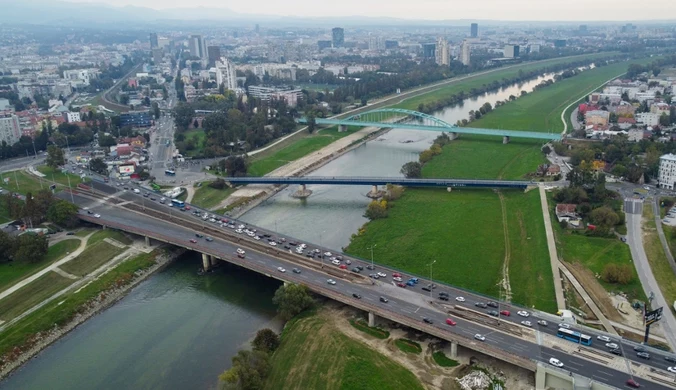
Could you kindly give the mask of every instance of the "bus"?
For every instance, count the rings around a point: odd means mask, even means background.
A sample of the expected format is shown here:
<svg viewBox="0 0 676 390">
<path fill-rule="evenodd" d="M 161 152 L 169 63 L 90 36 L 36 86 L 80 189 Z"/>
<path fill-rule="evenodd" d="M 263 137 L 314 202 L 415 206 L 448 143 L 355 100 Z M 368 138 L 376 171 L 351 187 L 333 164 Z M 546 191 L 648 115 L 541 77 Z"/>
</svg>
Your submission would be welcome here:
<svg viewBox="0 0 676 390">
<path fill-rule="evenodd" d="M 576 343 L 588 346 L 592 344 L 592 340 L 591 336 L 582 334 L 578 332 L 568 329 L 563 328 L 559 328 L 557 332 L 557 336 L 568 340 Z"/>
<path fill-rule="evenodd" d="M 174 206 L 178 207 L 182 207 L 181 208 L 185 206 L 185 202 L 177 199 L 172 199 L 171 202 Z"/>
<path fill-rule="evenodd" d="M 168 169 L 166 170 L 165 171 L 165 175 L 170 176 L 175 176 L 176 173 L 175 170 Z"/>
</svg>

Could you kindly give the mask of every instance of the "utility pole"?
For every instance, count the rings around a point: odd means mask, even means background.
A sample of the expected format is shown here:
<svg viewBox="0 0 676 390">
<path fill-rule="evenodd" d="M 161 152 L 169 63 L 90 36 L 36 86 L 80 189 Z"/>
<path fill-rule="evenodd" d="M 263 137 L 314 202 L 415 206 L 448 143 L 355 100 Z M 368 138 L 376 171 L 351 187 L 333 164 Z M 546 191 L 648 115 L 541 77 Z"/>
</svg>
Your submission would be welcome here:
<svg viewBox="0 0 676 390">
<path fill-rule="evenodd" d="M 372 269 L 374 266 L 374 249 L 377 245 L 378 244 L 374 244 L 370 247 L 371 253 L 371 261 Z"/>
</svg>

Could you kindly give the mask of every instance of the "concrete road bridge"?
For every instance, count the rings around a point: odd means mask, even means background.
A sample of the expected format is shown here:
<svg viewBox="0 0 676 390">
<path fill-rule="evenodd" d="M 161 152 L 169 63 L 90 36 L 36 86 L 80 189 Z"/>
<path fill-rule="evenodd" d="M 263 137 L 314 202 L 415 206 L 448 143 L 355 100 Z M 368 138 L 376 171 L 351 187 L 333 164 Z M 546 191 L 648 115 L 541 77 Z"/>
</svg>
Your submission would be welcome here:
<svg viewBox="0 0 676 390">
<path fill-rule="evenodd" d="M 398 128 L 449 133 L 452 139 L 461 134 L 470 134 L 503 137 L 503 143 L 508 143 L 511 138 L 520 138 L 537 139 L 545 141 L 561 140 L 561 134 L 548 132 L 524 131 L 493 129 L 462 127 L 449 123 L 430 115 L 412 110 L 393 108 L 384 108 L 364 112 L 340 119 L 315 118 L 314 122 L 318 125 L 337 125 L 340 131 L 346 131 L 348 126 L 388 128 Z M 299 118 L 297 123 L 308 124 L 307 117 Z"/>
<path fill-rule="evenodd" d="M 80 211 L 79 218 L 88 222 L 146 237 L 147 242 L 154 240 L 182 247 L 202 253 L 203 268 L 208 269 L 226 261 L 287 283 L 300 283 L 317 293 L 367 312 L 371 326 L 379 316 L 450 342 L 452 355 L 457 354 L 458 348 L 468 348 L 500 359 L 535 372 L 535 389 L 605 389 L 624 388 L 627 377 L 632 376 L 647 389 L 673 389 L 674 375 L 667 372 L 668 362 L 665 357 L 674 355 L 647 347 L 653 358 L 648 361 L 638 358 L 633 351 L 637 344 L 593 329 L 576 325 L 573 329 L 591 336 L 593 343 L 587 347 L 557 337 L 558 317 L 518 306 L 435 281 L 434 295 L 421 289 L 433 280 L 344 254 L 343 261 L 351 260 L 351 267 L 363 266 L 363 274 L 343 269 L 330 263 L 330 257 L 339 254 L 332 250 L 307 242 L 301 255 L 296 248 L 303 241 L 290 237 L 284 237 L 275 232 L 232 220 L 223 225 L 224 218 L 216 217 L 214 222 L 207 222 L 194 213 L 197 208 L 186 211 L 148 200 L 139 194 L 94 180 L 92 188 L 56 194 L 88 211 Z M 599 335 L 607 335 L 622 346 L 624 357 L 609 354 L 603 344 L 595 339 Z M 498 311 L 509 310 L 514 316 L 491 316 L 476 304 L 497 301 Z M 403 280 L 416 276 L 420 283 L 404 288 L 398 287 L 391 278 L 394 272 L 400 272 Z M 256 230 L 259 240 L 235 229 L 240 225 Z M 515 314 L 523 310 L 528 311 L 532 326 L 522 326 L 521 321 L 525 318 Z M 382 280 L 373 280 L 364 273 L 383 272 L 389 277 Z M 556 368 L 548 364 L 552 356 L 564 363 L 564 368 Z M 444 301 L 434 296 L 442 290 L 449 295 L 449 301 Z M 237 256 L 237 248 L 246 250 L 245 259 Z M 313 248 L 321 253 L 334 252 L 326 255 L 311 256 Z M 452 326 L 445 322 L 451 317 L 457 323 Z M 485 335 L 485 340 L 476 340 L 475 334 Z M 388 297 L 389 303 L 380 302 L 379 297 Z M 539 325 L 537 320 L 546 320 L 549 325 Z M 195 237 L 197 232 L 212 239 Z M 335 284 L 326 283 L 328 278 L 335 280 Z M 362 299 L 355 299 L 352 294 L 359 294 Z"/>
</svg>

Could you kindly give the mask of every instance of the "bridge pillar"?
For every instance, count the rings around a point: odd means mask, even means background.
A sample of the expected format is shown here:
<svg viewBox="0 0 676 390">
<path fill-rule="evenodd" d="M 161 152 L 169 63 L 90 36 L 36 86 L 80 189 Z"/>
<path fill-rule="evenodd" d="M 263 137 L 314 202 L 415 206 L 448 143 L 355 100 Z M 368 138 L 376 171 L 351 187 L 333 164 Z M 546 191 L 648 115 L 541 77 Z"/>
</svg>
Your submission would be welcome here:
<svg viewBox="0 0 676 390">
<path fill-rule="evenodd" d="M 147 246 L 151 246 L 151 241 L 150 237 L 146 236 L 145 237 L 145 245 Z"/>
<path fill-rule="evenodd" d="M 307 189 L 305 184 L 301 184 L 300 186 L 299 184 L 299 189 L 295 192 L 291 194 L 292 197 L 302 199 L 308 198 L 312 193 L 312 191 Z"/>
<path fill-rule="evenodd" d="M 510 140 L 510 137 L 508 136 L 503 136 L 503 144 L 508 144 Z"/>
<path fill-rule="evenodd" d="M 373 312 L 368 312 L 368 325 L 369 327 L 373 327 L 375 326 L 376 316 Z"/>
<path fill-rule="evenodd" d="M 375 199 L 377 199 L 383 196 L 383 192 L 385 191 L 379 191 L 377 185 L 373 185 L 371 190 L 367 195 L 367 197 Z"/>
<path fill-rule="evenodd" d="M 536 374 L 536 390 L 545 390 L 546 388 L 546 369 L 539 364 L 537 365 Z"/>
<path fill-rule="evenodd" d="M 447 192 L 452 192 L 452 187 L 447 187 Z"/>
<path fill-rule="evenodd" d="M 455 359 L 457 359 L 458 353 L 458 343 L 456 342 L 451 342 L 451 345 L 450 358 Z"/>
<path fill-rule="evenodd" d="M 210 260 L 211 266 L 215 266 L 217 264 L 218 260 L 215 256 L 211 256 L 210 254 L 209 258 Z"/>
<path fill-rule="evenodd" d="M 204 271 L 208 271 L 211 267 L 209 255 L 203 253 L 202 255 L 203 269 Z"/>
<path fill-rule="evenodd" d="M 343 132 L 347 131 L 347 125 L 341 124 L 340 126 L 339 124 L 338 130 L 339 132 Z"/>
<path fill-rule="evenodd" d="M 456 132 L 450 132 L 449 136 L 451 140 L 454 140 L 458 138 L 458 133 Z"/>
</svg>

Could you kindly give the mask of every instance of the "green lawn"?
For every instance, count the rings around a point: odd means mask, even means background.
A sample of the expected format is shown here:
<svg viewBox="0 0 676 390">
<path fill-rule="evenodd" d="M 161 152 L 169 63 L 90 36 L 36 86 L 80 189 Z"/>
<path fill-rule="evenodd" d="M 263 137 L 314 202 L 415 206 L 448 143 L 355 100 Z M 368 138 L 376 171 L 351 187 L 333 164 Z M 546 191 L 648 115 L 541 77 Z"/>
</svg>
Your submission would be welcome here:
<svg viewBox="0 0 676 390">
<path fill-rule="evenodd" d="M 191 139 L 195 139 L 195 149 L 187 151 L 185 150 L 180 150 L 181 154 L 185 157 L 192 157 L 201 155 L 202 151 L 204 147 L 204 142 L 206 137 L 204 129 L 193 129 L 183 133 L 185 137 L 185 140 Z"/>
<path fill-rule="evenodd" d="M 449 358 L 441 351 L 437 351 L 433 353 L 433 358 L 436 363 L 440 366 L 445 367 L 454 367 L 459 365 L 460 363 L 457 361 Z"/>
<path fill-rule="evenodd" d="M 420 344 L 408 339 L 400 338 L 395 340 L 395 344 L 402 352 L 416 354 L 420 354 L 422 351 Z"/>
<path fill-rule="evenodd" d="M 346 132 L 338 132 L 335 127 L 325 129 L 301 139 L 268 156 L 259 159 L 253 158 L 248 168 L 248 174 L 251 176 L 262 176 L 292 161 L 296 160 L 322 148 L 338 140 L 359 130 L 360 128 L 350 126 Z"/>
<path fill-rule="evenodd" d="M 40 261 L 35 263 L 25 263 L 13 262 L 0 264 L 0 291 L 7 289 L 19 280 L 23 279 L 28 276 L 33 274 L 54 262 L 59 260 L 67 255 L 67 253 L 75 251 L 80 246 L 80 241 L 76 239 L 69 239 L 57 243 L 49 247 L 48 252 L 44 258 Z"/>
<path fill-rule="evenodd" d="M 115 257 L 125 250 L 104 242 L 97 242 L 93 244 L 88 243 L 87 248 L 76 258 L 62 265 L 60 268 L 65 271 L 74 275 L 80 276 L 84 276 L 95 270 Z"/>
<path fill-rule="evenodd" d="M 79 175 L 70 173 L 66 174 L 59 169 L 55 169 L 45 165 L 36 167 L 38 171 L 46 175 L 43 179 L 51 182 L 55 182 L 65 187 L 68 187 L 70 179 L 70 185 L 74 187 L 79 183 L 83 182 Z"/>
<path fill-rule="evenodd" d="M 654 216 L 652 207 L 643 207 L 643 216 L 646 220 L 644 227 L 644 245 L 647 257 L 654 276 L 665 299 L 669 305 L 670 310 L 674 310 L 672 303 L 676 301 L 676 278 L 667 258 L 658 236 L 654 219 Z"/>
<path fill-rule="evenodd" d="M 489 84 L 494 81 L 500 81 L 504 78 L 509 78 L 517 76 L 520 70 L 526 72 L 543 68 L 543 67 L 587 59 L 605 58 L 618 53 L 597 53 L 565 58 L 559 58 L 533 63 L 527 63 L 482 75 L 474 76 L 468 78 L 445 86 L 433 91 L 419 96 L 412 97 L 392 107 L 416 110 L 421 103 L 434 102 L 442 98 L 456 94 L 462 91 L 468 92 L 473 88 L 478 88 L 485 84 Z"/>
<path fill-rule="evenodd" d="M 190 203 L 199 207 L 210 209 L 218 205 L 237 189 L 233 188 L 227 188 L 221 190 L 213 188 L 208 185 L 209 182 L 203 182 L 201 186 L 197 188 L 191 202 Z"/>
<path fill-rule="evenodd" d="M 343 334 L 319 314 L 290 322 L 284 330 L 280 347 L 275 352 L 271 360 L 272 367 L 264 388 L 272 390 L 283 389 L 311 390 L 316 389 L 340 389 L 349 390 L 376 389 L 380 390 L 395 389 L 423 389 L 416 377 L 408 370 L 362 343 Z"/>
<path fill-rule="evenodd" d="M 74 282 L 73 280 L 63 277 L 54 272 L 49 272 L 36 280 L 11 294 L 0 301 L 0 319 L 6 321 L 10 320 L 21 314 L 36 304 L 40 302 Z"/>
<path fill-rule="evenodd" d="M 87 244 L 89 246 L 104 240 L 106 238 L 110 238 L 120 242 L 126 245 L 133 243 L 131 239 L 123 233 L 119 231 L 111 229 L 100 229 L 95 233 L 88 239 Z"/>
</svg>

